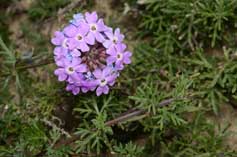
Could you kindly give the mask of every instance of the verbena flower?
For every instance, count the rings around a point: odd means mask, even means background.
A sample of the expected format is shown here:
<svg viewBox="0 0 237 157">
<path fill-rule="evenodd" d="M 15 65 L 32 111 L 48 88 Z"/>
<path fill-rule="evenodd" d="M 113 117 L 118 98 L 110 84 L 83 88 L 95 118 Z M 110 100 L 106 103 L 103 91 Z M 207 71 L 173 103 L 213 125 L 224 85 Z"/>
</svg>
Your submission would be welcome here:
<svg viewBox="0 0 237 157">
<path fill-rule="evenodd" d="M 75 58 L 73 58 L 72 61 L 67 60 L 69 59 L 64 59 L 58 69 L 55 70 L 55 75 L 57 75 L 59 80 L 59 81 L 63 81 L 67 80 L 70 83 L 76 83 L 82 79 L 82 73 L 87 71 L 87 68 L 85 64 L 81 64 L 81 61 L 79 59 Z"/>
<path fill-rule="evenodd" d="M 54 34 L 54 36 L 56 37 L 52 38 L 51 42 L 56 46 L 54 50 L 54 54 L 56 59 L 60 59 L 64 57 L 65 57 L 66 53 L 67 55 L 68 49 L 68 40 L 62 32 L 56 31 Z"/>
<path fill-rule="evenodd" d="M 68 40 L 68 48 L 72 50 L 77 49 L 82 50 L 80 51 L 85 52 L 89 51 L 89 47 L 84 39 L 88 37 L 86 36 L 88 32 L 89 28 L 90 27 L 88 27 L 82 23 L 81 22 L 81 27 L 79 28 L 73 25 L 70 25 L 65 28 L 64 31 L 63 31 L 66 36 L 69 37 Z"/>
<path fill-rule="evenodd" d="M 107 58 L 107 63 L 110 64 L 115 63 L 115 68 L 119 70 L 122 70 L 124 68 L 124 64 L 130 64 L 131 62 L 130 58 L 132 54 L 130 53 L 132 52 L 126 51 L 125 52 L 126 46 L 125 44 L 117 44 L 113 47 L 114 46 L 110 47 L 107 51 L 107 54 L 111 55 Z"/>
<path fill-rule="evenodd" d="M 105 42 L 103 42 L 103 46 L 106 48 L 110 48 L 108 47 L 115 46 L 117 44 L 122 42 L 124 38 L 124 35 L 120 33 L 120 29 L 118 28 L 116 28 L 114 34 L 112 30 L 112 28 L 110 31 L 106 32 L 105 33 L 108 38 L 108 39 L 105 40 Z"/>
<path fill-rule="evenodd" d="M 103 35 L 102 34 L 106 29 L 106 28 L 102 19 L 98 19 L 97 13 L 96 12 L 88 13 L 89 12 L 85 13 L 85 18 L 88 24 L 90 29 L 89 28 L 88 39 L 88 43 L 93 45 L 95 42 L 95 38 L 98 42 L 102 43 L 105 39 Z"/>
<path fill-rule="evenodd" d="M 56 65 L 58 66 L 54 73 L 58 78 L 59 81 L 63 81 L 67 82 L 66 90 L 71 92 L 75 95 L 81 92 L 85 93 L 89 91 L 96 91 L 96 95 L 99 96 L 102 94 L 108 94 L 110 87 L 114 85 L 116 78 L 119 77 L 119 74 L 126 64 L 131 64 L 131 57 L 132 53 L 126 50 L 127 46 L 123 43 L 124 35 L 120 33 L 120 29 L 116 27 L 115 31 L 109 27 L 104 24 L 103 19 L 99 19 L 96 12 L 89 13 L 88 12 L 84 14 L 78 13 L 80 14 L 75 14 L 69 24 L 61 31 L 56 31 L 51 41 L 55 46 L 54 53 L 54 57 Z"/>
<path fill-rule="evenodd" d="M 93 76 L 94 75 L 96 79 L 95 82 L 97 83 L 98 87 L 96 90 L 97 97 L 98 96 L 102 94 L 102 93 L 107 94 L 108 94 L 109 90 L 109 85 L 111 86 L 113 85 L 115 81 L 116 75 L 112 74 L 111 68 L 107 67 L 102 70 L 101 69 L 97 69 L 93 72 Z"/>
</svg>

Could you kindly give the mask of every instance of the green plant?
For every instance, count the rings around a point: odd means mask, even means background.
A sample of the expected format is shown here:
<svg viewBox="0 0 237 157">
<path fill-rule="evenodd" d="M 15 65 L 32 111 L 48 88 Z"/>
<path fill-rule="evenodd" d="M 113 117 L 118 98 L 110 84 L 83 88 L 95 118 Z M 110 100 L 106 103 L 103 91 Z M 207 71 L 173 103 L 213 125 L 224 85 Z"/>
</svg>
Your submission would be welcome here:
<svg viewBox="0 0 237 157">
<path fill-rule="evenodd" d="M 57 82 L 53 74 L 55 66 L 51 64 L 53 51 L 49 45 L 49 37 L 41 32 L 41 24 L 49 23 L 53 24 L 57 18 L 60 8 L 70 5 L 72 1 L 61 0 L 51 1 L 35 1 L 23 15 L 28 17 L 21 25 L 22 37 L 27 46 L 26 50 L 22 52 L 12 39 L 8 40 L 11 36 L 6 29 L 11 23 L 5 21 L 6 10 L 1 10 L 4 14 L 3 20 L 4 25 L 0 27 L 0 83 L 0 156 L 14 156 L 18 157 L 39 156 L 53 157 L 82 156 L 122 156 L 135 157 L 139 156 L 184 157 L 200 156 L 204 157 L 221 156 L 233 157 L 237 155 L 232 145 L 227 146 L 225 140 L 229 135 L 229 128 L 234 122 L 228 122 L 224 127 L 212 119 L 217 117 L 225 119 L 223 105 L 230 107 L 236 104 L 237 98 L 236 94 L 237 89 L 236 30 L 236 1 L 220 0 L 142 0 L 116 1 L 116 7 L 112 6 L 110 12 L 111 17 L 106 18 L 114 25 L 118 23 L 126 33 L 126 41 L 133 53 L 132 64 L 125 69 L 120 75 L 117 82 L 108 95 L 98 97 L 90 93 L 75 96 L 65 91 L 65 85 Z M 66 11 L 65 20 L 76 12 L 98 9 L 97 2 L 82 1 L 78 7 Z M 131 20 L 130 15 L 138 19 L 139 27 Z M 112 5 L 107 1 L 103 1 L 103 7 Z M 126 16 L 127 21 L 119 21 L 117 15 L 122 19 Z M 101 15 L 107 16 L 107 11 L 101 10 Z M 125 7 L 127 15 L 121 14 Z M 12 14 L 17 19 L 19 15 Z M 7 1 L 7 6 L 11 5 Z"/>
</svg>

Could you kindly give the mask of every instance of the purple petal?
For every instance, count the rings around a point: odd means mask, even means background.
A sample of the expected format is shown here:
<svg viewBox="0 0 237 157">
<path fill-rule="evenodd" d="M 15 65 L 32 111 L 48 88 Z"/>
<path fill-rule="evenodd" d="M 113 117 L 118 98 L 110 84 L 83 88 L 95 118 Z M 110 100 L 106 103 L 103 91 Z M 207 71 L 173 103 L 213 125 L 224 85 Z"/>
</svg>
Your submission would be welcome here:
<svg viewBox="0 0 237 157">
<path fill-rule="evenodd" d="M 72 93 L 75 95 L 76 95 L 80 92 L 80 88 L 78 87 L 76 87 L 72 89 Z"/>
<path fill-rule="evenodd" d="M 108 48 L 112 45 L 112 41 L 110 40 L 106 40 L 103 42 L 103 46 L 106 48 Z"/>
<path fill-rule="evenodd" d="M 125 64 L 130 64 L 131 62 L 130 58 L 132 55 L 132 53 L 128 51 L 126 51 L 123 56 L 123 60 Z"/>
<path fill-rule="evenodd" d="M 105 40 L 102 34 L 98 32 L 96 34 L 95 32 L 95 37 L 97 41 L 101 43 Z"/>
<path fill-rule="evenodd" d="M 61 44 L 61 40 L 57 38 L 52 38 L 51 41 L 51 43 L 57 46 Z"/>
<path fill-rule="evenodd" d="M 96 12 L 92 12 L 91 14 L 87 12 L 85 14 L 86 21 L 89 23 L 95 23 L 97 21 L 98 17 Z"/>
<path fill-rule="evenodd" d="M 73 78 L 69 76 L 67 80 L 69 83 L 74 83 L 74 79 Z"/>
<path fill-rule="evenodd" d="M 55 75 L 59 75 L 64 73 L 64 71 L 65 73 L 64 68 L 59 68 L 55 70 L 54 73 Z"/>
<path fill-rule="evenodd" d="M 64 65 L 62 66 L 66 67 L 71 64 L 71 61 L 70 61 L 65 58 L 64 60 L 63 58 L 63 63 Z"/>
<path fill-rule="evenodd" d="M 122 34 L 118 36 L 118 42 L 122 42 L 124 38 L 124 34 L 123 36 Z"/>
<path fill-rule="evenodd" d="M 117 28 L 115 30 L 115 36 L 119 36 L 120 34 L 120 30 L 121 29 Z"/>
<path fill-rule="evenodd" d="M 68 53 L 68 49 L 63 47 L 61 47 L 61 51 L 63 55 L 66 55 Z"/>
<path fill-rule="evenodd" d="M 71 91 L 74 87 L 74 85 L 68 84 L 66 87 L 67 92 L 68 91 Z"/>
<path fill-rule="evenodd" d="M 67 35 L 69 37 L 75 37 L 78 31 L 78 30 L 74 25 L 70 25 L 66 27 L 65 27 L 63 31 L 65 35 Z"/>
<path fill-rule="evenodd" d="M 104 94 L 108 94 L 109 90 L 109 87 L 108 86 L 104 86 L 103 88 L 103 92 Z"/>
<path fill-rule="evenodd" d="M 105 69 L 104 67 L 102 74 L 104 77 L 108 76 L 111 72 L 111 68 L 110 67 L 106 67 Z"/>
<path fill-rule="evenodd" d="M 108 56 L 106 60 L 107 64 L 111 64 L 115 62 L 116 61 L 116 57 L 112 56 L 109 56 L 109 58 Z"/>
<path fill-rule="evenodd" d="M 57 45 L 55 46 L 61 45 L 65 37 L 64 36 L 62 32 L 56 31 L 54 34 L 54 36 L 56 37 L 52 38 L 51 42 L 53 43 L 51 44 Z"/>
<path fill-rule="evenodd" d="M 54 72 L 54 74 L 58 76 L 58 80 L 61 81 L 65 81 L 67 77 L 67 74 L 66 76 L 65 72 L 63 68 L 58 68 L 60 69 L 56 69 Z"/>
<path fill-rule="evenodd" d="M 81 87 L 82 92 L 85 93 L 89 91 L 89 88 L 85 87 Z"/>
<path fill-rule="evenodd" d="M 79 41 L 74 38 L 70 38 L 68 41 L 68 47 L 71 51 L 72 50 L 79 46 Z"/>
<path fill-rule="evenodd" d="M 74 72 L 75 73 L 70 74 L 68 80 L 69 83 L 75 83 L 79 81 L 80 81 L 80 75 L 78 73 Z"/>
<path fill-rule="evenodd" d="M 89 29 L 89 25 L 87 23 L 83 22 L 81 22 L 79 28 L 81 28 L 77 31 L 83 36 L 84 36 L 88 33 Z"/>
<path fill-rule="evenodd" d="M 123 38 L 124 40 L 124 35 L 120 33 L 120 29 L 118 27 L 115 31 L 115 35 L 118 39 L 118 42 L 122 42 Z"/>
<path fill-rule="evenodd" d="M 73 58 L 71 65 L 71 66 L 75 66 L 80 64 L 81 62 L 81 58 Z"/>
<path fill-rule="evenodd" d="M 93 33 L 91 32 L 89 32 L 87 36 L 86 35 L 85 40 L 88 44 L 93 45 L 95 44 L 95 37 Z"/>
<path fill-rule="evenodd" d="M 67 54 L 68 50 L 62 47 L 55 47 L 54 51 L 54 55 L 58 56 L 62 57 L 60 56 L 65 56 Z"/>
<path fill-rule="evenodd" d="M 60 60 L 64 58 L 66 53 L 65 54 L 63 50 L 62 52 L 62 49 L 60 47 L 56 47 L 54 50 L 54 56 L 55 54 L 54 58 L 56 63 L 59 59 Z M 63 67 L 63 64 L 62 65 Z"/>
<path fill-rule="evenodd" d="M 64 67 L 64 59 L 59 59 L 58 56 L 55 60 L 56 65 L 60 67 Z"/>
<path fill-rule="evenodd" d="M 67 75 L 65 74 L 60 74 L 62 75 L 58 75 L 58 80 L 61 81 L 65 81 L 67 77 Z"/>
<path fill-rule="evenodd" d="M 114 47 L 112 45 L 111 47 L 107 49 L 106 53 L 112 56 L 116 56 L 117 54 L 117 53 Z"/>
<path fill-rule="evenodd" d="M 106 30 L 105 24 L 104 23 L 102 19 L 99 19 L 97 23 L 97 31 L 101 32 Z"/>
<path fill-rule="evenodd" d="M 122 43 L 118 43 L 120 44 L 116 44 L 115 49 L 116 47 L 117 52 L 124 52 L 125 48 L 126 50 L 126 45 Z"/>
<path fill-rule="evenodd" d="M 84 15 L 82 13 L 78 13 L 73 15 L 73 19 L 81 20 L 84 19 Z"/>
<path fill-rule="evenodd" d="M 117 61 L 115 64 L 115 68 L 118 70 L 122 70 L 124 67 L 124 66 L 121 61 Z"/>
<path fill-rule="evenodd" d="M 54 55 L 58 56 L 62 55 L 61 47 L 55 47 L 54 50 Z"/>
<path fill-rule="evenodd" d="M 71 50 L 71 54 L 73 57 L 77 57 L 81 56 L 81 52 L 79 50 L 75 49 L 72 51 Z"/>
<path fill-rule="evenodd" d="M 96 87 L 99 83 L 98 81 L 94 80 L 90 81 L 86 81 L 85 86 L 91 89 L 95 89 Z"/>
<path fill-rule="evenodd" d="M 82 72 L 80 73 L 85 72 L 87 71 L 87 66 L 84 64 L 79 64 L 81 65 L 77 65 L 76 68 L 75 66 L 76 72 Z"/>
<path fill-rule="evenodd" d="M 112 40 L 114 36 L 113 33 L 114 32 L 109 31 L 107 32 L 105 32 L 105 34 L 108 38 Z"/>
<path fill-rule="evenodd" d="M 62 59 L 61 56 L 54 56 L 54 61 L 57 62 L 57 61 Z M 56 62 L 56 64 L 57 64 L 57 63 Z"/>
<path fill-rule="evenodd" d="M 99 96 L 103 93 L 103 87 L 101 87 L 99 86 L 96 90 L 96 95 Z"/>
<path fill-rule="evenodd" d="M 82 21 L 86 21 L 84 19 L 84 15 L 80 13 L 78 14 L 74 14 L 73 16 L 73 20 L 70 20 L 70 23 L 74 24 L 75 26 L 79 26 Z"/>
<path fill-rule="evenodd" d="M 96 69 L 93 73 L 93 75 L 97 78 L 101 78 L 102 76 L 102 71 L 100 69 Z"/>
<path fill-rule="evenodd" d="M 80 42 L 79 47 L 82 52 L 86 52 L 89 51 L 89 46 L 84 42 Z"/>
<path fill-rule="evenodd" d="M 110 84 L 115 81 L 116 77 L 116 75 L 112 74 L 114 75 L 111 75 L 107 77 L 106 78 L 107 82 Z"/>
<path fill-rule="evenodd" d="M 113 86 L 117 77 L 117 75 L 112 75 L 108 77 L 107 78 L 108 84 L 111 86 Z"/>
<path fill-rule="evenodd" d="M 89 89 L 90 91 L 94 91 L 96 88 L 96 86 L 91 86 Z"/>
<path fill-rule="evenodd" d="M 107 94 L 108 94 L 109 90 L 109 88 L 106 84 L 106 86 L 100 87 L 97 88 L 96 92 L 97 96 L 100 96 L 102 93 Z"/>
</svg>

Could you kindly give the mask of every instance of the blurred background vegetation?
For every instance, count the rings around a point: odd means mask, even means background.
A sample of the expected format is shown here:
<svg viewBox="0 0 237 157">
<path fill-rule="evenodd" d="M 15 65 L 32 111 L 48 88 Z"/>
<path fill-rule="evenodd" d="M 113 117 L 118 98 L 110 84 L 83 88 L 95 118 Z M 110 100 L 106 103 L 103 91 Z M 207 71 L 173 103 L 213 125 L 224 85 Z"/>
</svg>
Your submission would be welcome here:
<svg viewBox="0 0 237 157">
<path fill-rule="evenodd" d="M 148 156 L 175 157 L 237 157 L 237 29 L 237 0 L 97 0 L 93 1 L 79 0 L 1 0 L 0 5 L 0 157 L 46 157 L 113 156 L 144 157 Z M 108 95 L 97 97 L 92 93 L 75 96 L 64 90 L 65 84 L 59 83 L 53 73 L 55 66 L 52 61 L 53 55 L 50 42 L 53 32 L 65 26 L 75 13 L 96 10 L 106 23 L 114 28 L 119 27 L 125 35 L 128 46 L 133 53 L 132 64 L 127 66 Z"/>
</svg>

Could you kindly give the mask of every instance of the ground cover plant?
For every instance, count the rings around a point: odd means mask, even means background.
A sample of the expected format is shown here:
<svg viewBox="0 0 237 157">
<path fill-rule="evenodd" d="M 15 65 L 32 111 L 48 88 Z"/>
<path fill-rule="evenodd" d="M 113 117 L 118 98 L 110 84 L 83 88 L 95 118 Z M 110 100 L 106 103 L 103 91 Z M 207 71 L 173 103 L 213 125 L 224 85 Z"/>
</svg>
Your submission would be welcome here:
<svg viewBox="0 0 237 157">
<path fill-rule="evenodd" d="M 178 157 L 237 157 L 237 137 L 236 133 L 237 115 L 236 111 L 237 99 L 237 0 L 99 0 L 92 1 L 78 0 L 36 0 L 32 1 L 22 0 L 2 0 L 0 4 L 0 134 L 0 156 L 29 157 L 43 157 L 112 156 L 143 157 L 147 156 Z M 59 44 L 55 41 L 55 31 L 63 30 L 73 18 L 78 18 L 79 13 L 93 12 L 97 11 L 98 17 L 103 18 L 105 24 L 115 29 L 120 27 L 120 32 L 124 34 L 124 42 L 132 53 L 130 64 L 125 66 L 110 89 L 96 92 L 97 87 L 90 92 L 84 93 L 73 89 L 71 93 L 65 89 L 67 82 L 59 82 L 54 73 L 58 66 L 54 60 L 54 47 Z M 79 46 L 83 51 L 93 44 L 86 43 L 90 46 Z M 109 60 L 114 64 L 115 60 Z M 108 42 L 105 47 L 112 43 Z M 106 40 L 110 40 L 108 35 Z"/>
</svg>

